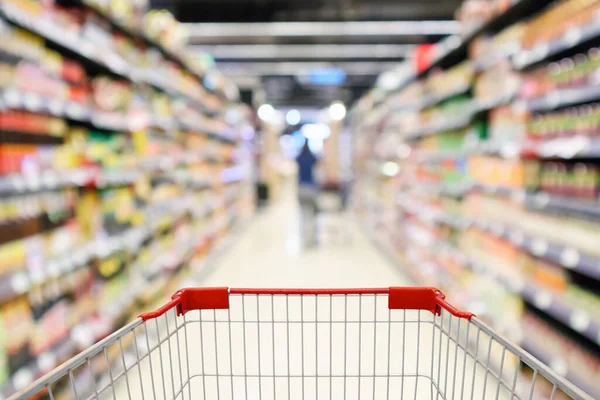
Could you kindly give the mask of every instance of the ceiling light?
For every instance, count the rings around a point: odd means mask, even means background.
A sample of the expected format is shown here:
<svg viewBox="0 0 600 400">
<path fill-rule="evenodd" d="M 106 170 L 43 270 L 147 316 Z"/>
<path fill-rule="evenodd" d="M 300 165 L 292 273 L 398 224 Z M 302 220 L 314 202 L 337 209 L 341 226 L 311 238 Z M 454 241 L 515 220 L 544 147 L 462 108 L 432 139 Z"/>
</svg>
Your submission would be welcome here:
<svg viewBox="0 0 600 400">
<path fill-rule="evenodd" d="M 339 121 L 343 120 L 346 114 L 346 108 L 343 103 L 339 102 L 335 102 L 330 105 L 328 112 L 330 117 L 334 120 Z"/>
<path fill-rule="evenodd" d="M 258 115 L 260 119 L 264 121 L 268 121 L 274 117 L 275 111 L 273 107 L 269 104 L 265 103 L 258 108 Z"/>
<path fill-rule="evenodd" d="M 390 161 L 388 161 L 382 165 L 381 170 L 382 174 L 386 176 L 391 177 L 395 176 L 399 171 L 399 167 L 397 163 Z"/>
<path fill-rule="evenodd" d="M 286 114 L 286 120 L 287 124 L 293 126 L 293 125 L 297 125 L 301 120 L 301 115 L 299 111 L 295 109 L 290 109 Z"/>
</svg>

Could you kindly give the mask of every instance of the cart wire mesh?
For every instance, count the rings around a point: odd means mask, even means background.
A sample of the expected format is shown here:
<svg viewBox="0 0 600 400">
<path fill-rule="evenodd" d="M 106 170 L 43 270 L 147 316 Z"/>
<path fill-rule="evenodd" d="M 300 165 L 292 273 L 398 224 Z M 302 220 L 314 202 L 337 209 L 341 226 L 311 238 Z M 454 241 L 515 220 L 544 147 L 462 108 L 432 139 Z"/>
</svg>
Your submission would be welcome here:
<svg viewBox="0 0 600 400">
<path fill-rule="evenodd" d="M 341 289 L 311 290 L 202 288 L 180 290 L 168 304 L 155 312 L 146 314 L 52 371 L 15 395 L 10 399 L 24 399 L 34 395 L 55 399 L 304 399 L 553 399 L 592 399 L 589 396 L 517 346 L 503 338 L 471 314 L 458 311 L 447 303 L 438 290 L 429 288 Z"/>
</svg>

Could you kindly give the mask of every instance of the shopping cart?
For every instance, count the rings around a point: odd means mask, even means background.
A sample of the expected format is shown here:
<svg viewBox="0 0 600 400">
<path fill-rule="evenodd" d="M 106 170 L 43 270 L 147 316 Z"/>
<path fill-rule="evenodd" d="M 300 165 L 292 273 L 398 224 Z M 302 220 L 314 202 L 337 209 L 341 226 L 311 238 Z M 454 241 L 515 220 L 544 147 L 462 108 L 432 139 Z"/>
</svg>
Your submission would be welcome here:
<svg viewBox="0 0 600 400">
<path fill-rule="evenodd" d="M 166 305 L 139 318 L 47 374 L 14 396 L 19 399 L 40 396 L 82 399 L 378 399 L 507 399 L 558 398 L 591 399 L 588 395 L 517 346 L 502 337 L 470 313 L 459 311 L 444 300 L 444 295 L 434 288 L 391 288 L 377 289 L 255 289 L 195 288 L 179 290 Z M 104 376 L 97 375 L 104 368 Z"/>
</svg>

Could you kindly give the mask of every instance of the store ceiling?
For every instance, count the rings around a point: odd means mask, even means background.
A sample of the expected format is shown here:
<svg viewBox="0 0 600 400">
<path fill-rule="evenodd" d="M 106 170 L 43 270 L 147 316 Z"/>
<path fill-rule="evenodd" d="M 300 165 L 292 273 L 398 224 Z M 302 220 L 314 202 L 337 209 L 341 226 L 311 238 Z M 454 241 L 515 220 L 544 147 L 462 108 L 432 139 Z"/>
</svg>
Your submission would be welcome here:
<svg viewBox="0 0 600 400">
<path fill-rule="evenodd" d="M 379 74 L 394 67 L 418 44 L 435 42 L 446 35 L 458 32 L 458 26 L 452 19 L 462 0 L 384 0 L 380 1 L 348 0 L 151 0 L 152 7 L 169 9 L 180 21 L 186 22 L 191 35 L 190 42 L 198 52 L 208 52 L 213 55 L 220 70 L 233 77 L 241 88 L 264 88 L 264 94 L 260 100 L 269 102 L 278 107 L 311 105 L 322 108 L 335 99 L 351 103 L 374 83 Z M 343 72 L 345 80 L 339 75 Z"/>
</svg>

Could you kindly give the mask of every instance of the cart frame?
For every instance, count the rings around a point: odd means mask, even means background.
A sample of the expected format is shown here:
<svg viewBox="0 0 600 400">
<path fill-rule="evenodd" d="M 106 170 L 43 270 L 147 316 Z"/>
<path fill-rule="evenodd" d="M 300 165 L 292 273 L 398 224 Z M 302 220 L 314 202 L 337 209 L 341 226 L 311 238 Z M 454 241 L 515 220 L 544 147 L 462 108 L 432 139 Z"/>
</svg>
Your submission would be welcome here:
<svg viewBox="0 0 600 400">
<path fill-rule="evenodd" d="M 361 382 L 372 380 L 373 399 L 376 393 L 376 381 L 387 378 L 387 397 L 390 397 L 390 379 L 402 379 L 401 397 L 406 394 L 405 380 L 414 379 L 414 398 L 423 398 L 421 394 L 417 397 L 417 385 L 424 380 L 431 380 L 431 398 L 462 399 L 470 392 L 471 399 L 475 398 L 476 369 L 481 368 L 484 375 L 482 398 L 491 398 L 489 387 L 496 385 L 494 398 L 534 399 L 536 380 L 542 375 L 552 386 L 551 399 L 559 391 L 576 400 L 593 400 L 590 396 L 524 350 L 501 335 L 470 313 L 459 310 L 448 303 L 442 293 L 434 288 L 397 287 L 366 289 L 238 289 L 220 287 L 216 288 L 188 288 L 176 292 L 169 302 L 155 311 L 146 313 L 46 374 L 12 396 L 8 400 L 24 399 L 44 393 L 54 400 L 53 387 L 60 380 L 64 381 L 73 398 L 99 398 L 110 394 L 117 400 L 116 382 L 124 378 L 128 397 L 132 398 L 131 387 L 137 379 L 129 374 L 137 370 L 142 398 L 146 398 L 143 386 L 150 387 L 150 381 L 144 382 L 140 362 L 149 361 L 153 398 L 192 398 L 192 378 L 202 377 L 202 390 L 206 399 L 206 379 L 215 378 L 217 398 L 247 398 L 249 378 L 258 378 L 258 397 L 271 398 L 263 389 L 265 378 L 272 382 L 272 399 L 280 396 L 276 392 L 278 380 L 287 380 L 287 399 L 292 398 L 291 379 L 302 379 L 302 398 L 305 397 L 306 381 L 313 378 L 310 388 L 316 386 L 315 397 L 319 397 L 319 385 L 329 387 L 328 399 L 332 397 L 334 379 L 343 379 L 344 399 L 350 378 L 358 381 L 358 398 L 362 397 Z M 407 328 L 417 331 L 416 368 L 412 374 L 404 371 L 406 354 L 402 355 L 402 373 L 390 374 L 392 325 L 396 322 L 402 327 L 403 352 L 410 350 L 405 343 Z M 73 371 L 91 366 L 92 359 L 105 358 L 109 382 L 101 387 L 93 376 L 93 395 L 85 396 L 80 391 Z M 202 369 L 200 374 L 192 375 L 190 367 L 190 351 L 181 345 L 189 345 L 188 330 L 199 322 Z M 297 374 L 290 372 L 290 324 L 299 324 L 302 337 L 302 371 Z M 248 373 L 246 342 L 249 324 L 254 324 L 258 330 L 258 374 Z M 347 371 L 348 336 L 347 331 L 350 324 L 358 325 L 358 372 L 353 374 Z M 276 367 L 276 329 L 278 325 L 287 326 L 287 372 L 278 373 L 281 368 Z M 343 373 L 336 373 L 332 359 L 334 328 L 338 325 L 344 327 L 344 360 Z M 233 324 L 240 324 L 243 340 L 243 374 L 234 373 L 232 330 Z M 227 326 L 229 334 L 229 371 L 219 373 L 218 338 L 227 347 L 227 337 L 217 333 L 217 322 Z M 419 349 L 430 344 L 418 343 L 427 326 L 432 326 L 431 363 L 425 366 L 430 372 L 422 373 L 418 362 L 424 358 Z M 272 330 L 270 342 L 273 348 L 271 373 L 264 373 L 272 360 L 262 357 L 261 344 L 261 325 L 268 332 Z M 205 346 L 212 346 L 205 330 L 213 328 L 214 354 L 216 373 L 207 373 L 205 367 Z M 324 373 L 318 363 L 320 351 L 316 341 L 324 334 L 329 336 L 329 360 Z M 534 373 L 529 390 L 518 390 L 517 384 L 521 364 L 526 364 Z M 120 363 L 122 371 L 114 374 L 106 351 L 112 346 L 120 349 L 116 362 Z M 125 336 L 131 334 L 135 356 L 133 362 L 127 363 L 123 343 Z M 361 364 L 365 343 L 375 348 L 368 368 L 373 370 L 366 373 Z M 292 321 L 289 317 L 291 298 L 300 298 L 300 319 Z M 492 345 L 501 347 L 501 361 L 498 372 L 491 368 Z M 315 354 L 313 373 L 308 373 L 305 364 L 305 345 Z M 285 304 L 287 321 L 277 319 L 274 305 L 277 300 Z M 334 319 L 334 304 L 338 298 L 344 303 L 344 319 Z M 514 377 L 507 377 L 505 361 L 510 355 L 516 358 Z M 234 379 L 245 379 L 245 396 L 234 395 Z M 382 350 L 387 352 L 387 375 L 384 367 L 379 368 L 375 359 Z M 234 296 L 241 306 L 242 319 L 232 319 Z M 308 325 L 314 334 L 315 346 L 307 345 L 304 336 Z M 372 342 L 360 337 L 368 324 L 374 333 Z M 353 302 L 358 304 L 358 319 L 349 316 L 349 305 Z M 149 337 L 151 325 L 156 325 L 156 344 L 151 347 Z M 473 369 L 471 390 L 465 380 L 467 366 Z M 257 306 L 255 319 L 248 315 L 246 302 Z M 260 303 L 264 299 L 269 318 L 260 317 Z M 487 351 L 479 351 L 482 336 L 489 337 Z M 313 317 L 306 318 L 307 298 L 314 309 Z M 224 385 L 223 378 L 231 380 L 231 392 L 224 393 Z M 387 332 L 387 347 L 376 335 Z M 375 308 L 371 317 L 364 317 L 366 307 Z M 320 318 L 319 302 L 327 314 L 329 318 Z M 196 311 L 200 320 L 190 319 L 186 314 Z M 403 320 L 392 320 L 393 312 L 403 316 Z M 383 302 L 387 303 L 387 312 L 377 309 Z M 162 384 L 155 379 L 159 366 Z M 217 318 L 217 310 L 223 310 L 224 318 Z M 157 356 L 161 365 L 151 365 Z M 476 335 L 475 349 L 469 347 Z M 407 313 L 417 316 L 407 320 Z M 171 378 L 166 361 L 168 355 Z M 457 381 L 462 373 L 462 385 Z M 436 352 L 440 360 L 433 360 Z M 174 325 L 168 320 L 171 314 Z"/>
</svg>

